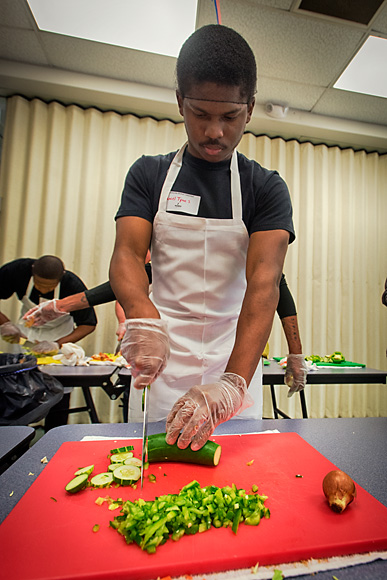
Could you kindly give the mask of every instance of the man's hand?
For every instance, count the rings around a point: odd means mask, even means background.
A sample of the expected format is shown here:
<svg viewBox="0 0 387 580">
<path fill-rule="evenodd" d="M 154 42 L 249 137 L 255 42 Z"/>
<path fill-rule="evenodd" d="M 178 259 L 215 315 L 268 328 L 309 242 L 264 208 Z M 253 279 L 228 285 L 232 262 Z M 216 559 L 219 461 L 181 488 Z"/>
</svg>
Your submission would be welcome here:
<svg viewBox="0 0 387 580">
<path fill-rule="evenodd" d="M 288 397 L 289 398 L 296 392 L 298 392 L 304 389 L 306 384 L 307 370 L 307 366 L 305 360 L 304 354 L 287 354 L 287 364 L 285 374 L 285 383 L 289 386 Z"/>
<path fill-rule="evenodd" d="M 18 344 L 21 338 L 27 338 L 21 331 L 18 326 L 17 326 L 10 321 L 7 321 L 0 326 L 0 334 L 3 339 L 7 342 L 14 344 Z"/>
<path fill-rule="evenodd" d="M 225 422 L 238 412 L 252 405 L 253 400 L 248 391 L 245 379 L 234 373 L 224 373 L 216 383 L 204 385 L 197 385 L 193 387 L 175 403 L 167 418 L 166 427 L 166 442 L 171 445 L 177 441 L 178 447 L 184 449 L 191 443 L 192 450 L 196 451 L 202 447 L 219 424 Z"/>
<path fill-rule="evenodd" d="M 131 366 L 131 372 L 134 379 L 133 387 L 142 389 L 156 380 L 166 366 L 170 353 L 169 339 L 166 322 L 159 319 L 138 319 L 129 319 L 125 321 L 126 331 L 121 343 L 121 354 Z"/>
<path fill-rule="evenodd" d="M 40 327 L 46 323 L 57 319 L 67 313 L 60 310 L 57 305 L 58 299 L 52 299 L 54 300 L 47 301 L 29 310 L 23 317 L 26 322 L 26 326 Z"/>
</svg>

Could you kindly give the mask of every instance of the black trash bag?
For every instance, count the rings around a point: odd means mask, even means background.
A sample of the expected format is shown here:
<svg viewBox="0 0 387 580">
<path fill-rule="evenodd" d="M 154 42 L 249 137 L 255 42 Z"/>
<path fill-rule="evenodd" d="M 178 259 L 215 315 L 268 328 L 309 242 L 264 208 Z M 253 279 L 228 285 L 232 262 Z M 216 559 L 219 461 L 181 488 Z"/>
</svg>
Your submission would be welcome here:
<svg viewBox="0 0 387 580">
<path fill-rule="evenodd" d="M 31 355 L 4 353 L 0 353 L 0 425 L 27 425 L 44 419 L 52 407 L 62 399 L 64 390 L 63 385 L 55 378 L 50 375 L 39 370 L 36 357 Z"/>
</svg>

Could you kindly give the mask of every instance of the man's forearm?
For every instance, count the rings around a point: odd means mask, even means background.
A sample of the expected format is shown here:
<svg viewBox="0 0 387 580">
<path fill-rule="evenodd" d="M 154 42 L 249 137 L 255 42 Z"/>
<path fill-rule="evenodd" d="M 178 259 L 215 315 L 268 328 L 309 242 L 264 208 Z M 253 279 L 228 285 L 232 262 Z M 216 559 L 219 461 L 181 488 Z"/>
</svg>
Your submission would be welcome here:
<svg viewBox="0 0 387 580">
<path fill-rule="evenodd" d="M 245 379 L 248 385 L 251 381 L 270 335 L 279 295 L 278 285 L 274 284 L 268 284 L 259 292 L 259 296 L 254 290 L 247 289 L 238 322 L 235 343 L 226 368 L 226 372 L 232 372 L 241 376 Z"/>
<path fill-rule="evenodd" d="M 297 316 L 289 316 L 281 319 L 281 321 L 286 338 L 288 346 L 288 354 L 302 354 L 302 346 L 299 331 L 298 325 Z"/>
<path fill-rule="evenodd" d="M 137 259 L 132 255 L 128 255 L 123 252 L 116 251 L 113 255 L 110 267 L 109 277 L 112 288 L 117 299 L 121 305 L 125 313 L 126 318 L 160 318 L 158 311 L 149 298 L 149 281 L 142 261 Z"/>
<path fill-rule="evenodd" d="M 84 292 L 82 292 L 57 300 L 56 306 L 59 310 L 67 313 L 87 308 L 90 306 Z"/>
<path fill-rule="evenodd" d="M 76 343 L 77 342 L 86 336 L 90 334 L 95 330 L 96 326 L 92 325 L 81 325 L 76 327 L 73 332 L 66 336 L 61 338 L 56 341 L 61 346 L 65 343 L 71 342 Z"/>
</svg>

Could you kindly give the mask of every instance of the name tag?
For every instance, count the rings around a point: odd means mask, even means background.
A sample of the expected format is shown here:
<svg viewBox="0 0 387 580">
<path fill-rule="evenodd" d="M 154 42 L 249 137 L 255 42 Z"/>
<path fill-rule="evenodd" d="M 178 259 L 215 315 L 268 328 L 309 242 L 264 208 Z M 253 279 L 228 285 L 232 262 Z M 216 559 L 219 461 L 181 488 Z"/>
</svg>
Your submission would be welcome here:
<svg viewBox="0 0 387 580">
<path fill-rule="evenodd" d="M 182 212 L 186 213 L 197 216 L 200 202 L 200 196 L 184 193 L 175 192 L 171 191 L 167 199 L 167 211 Z"/>
</svg>

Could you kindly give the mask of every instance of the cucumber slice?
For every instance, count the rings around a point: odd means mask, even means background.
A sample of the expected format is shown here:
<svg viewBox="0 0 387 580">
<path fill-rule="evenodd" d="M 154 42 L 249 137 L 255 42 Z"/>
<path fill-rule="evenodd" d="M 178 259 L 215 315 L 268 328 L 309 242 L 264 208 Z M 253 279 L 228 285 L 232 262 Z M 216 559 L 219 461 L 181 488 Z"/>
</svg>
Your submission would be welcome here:
<svg viewBox="0 0 387 580">
<path fill-rule="evenodd" d="M 116 468 L 124 464 L 123 463 L 123 462 L 119 463 L 113 463 L 108 466 L 108 470 L 109 472 L 113 472 Z"/>
<path fill-rule="evenodd" d="M 137 466 L 131 465 L 122 465 L 116 468 L 113 472 L 113 480 L 123 486 L 130 485 L 135 481 L 139 481 L 141 474 L 140 470 Z"/>
<path fill-rule="evenodd" d="M 126 446 L 110 450 L 110 454 L 112 455 L 120 453 L 129 452 L 133 451 L 134 448 L 133 445 L 129 445 L 131 446 Z"/>
<path fill-rule="evenodd" d="M 74 478 L 65 486 L 65 490 L 70 493 L 75 493 L 81 490 L 86 487 L 88 480 L 88 476 L 85 472 L 84 474 L 79 475 Z"/>
<path fill-rule="evenodd" d="M 134 465 L 140 467 L 142 462 L 141 461 L 139 458 L 134 457 L 130 457 L 124 461 L 124 465 Z"/>
<path fill-rule="evenodd" d="M 121 463 L 127 459 L 134 456 L 132 451 L 127 451 L 129 452 L 122 452 L 115 454 L 111 455 L 110 460 L 111 463 Z"/>
<path fill-rule="evenodd" d="M 167 444 L 165 440 L 166 433 L 148 435 L 148 459 L 149 463 L 172 461 L 214 466 L 218 465 L 221 454 L 221 446 L 213 441 L 207 441 L 203 447 L 197 451 L 193 451 L 190 447 L 183 449 L 178 448 L 176 443 L 172 445 Z"/>
<path fill-rule="evenodd" d="M 101 488 L 106 487 L 112 483 L 113 481 L 113 476 L 111 472 L 104 472 L 99 474 L 98 474 L 93 477 L 90 482 L 94 487 Z"/>
<path fill-rule="evenodd" d="M 90 465 L 85 467 L 84 467 L 77 470 L 74 474 L 76 476 L 86 474 L 89 475 L 87 476 L 91 475 L 94 469 L 94 465 Z"/>
</svg>

